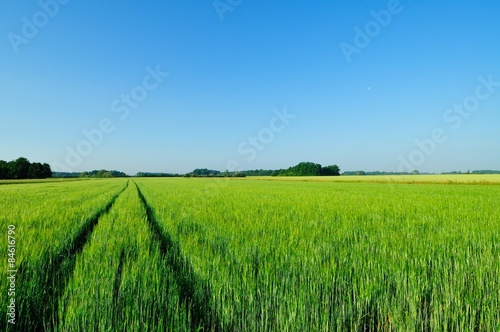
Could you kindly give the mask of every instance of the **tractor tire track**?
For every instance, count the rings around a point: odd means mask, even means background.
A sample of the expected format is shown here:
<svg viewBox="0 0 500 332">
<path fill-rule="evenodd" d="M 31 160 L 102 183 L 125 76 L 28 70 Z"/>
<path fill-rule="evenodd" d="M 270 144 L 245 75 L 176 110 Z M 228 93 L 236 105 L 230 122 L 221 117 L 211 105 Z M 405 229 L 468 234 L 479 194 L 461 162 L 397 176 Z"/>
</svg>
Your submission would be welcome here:
<svg viewBox="0 0 500 332">
<path fill-rule="evenodd" d="M 184 306 L 189 312 L 192 322 L 191 321 L 193 330 L 210 331 L 218 331 L 220 326 L 215 311 L 212 306 L 211 295 L 211 288 L 209 282 L 200 278 L 194 271 L 188 260 L 182 256 L 179 244 L 173 240 L 169 234 L 163 230 L 159 223 L 154 210 L 148 202 L 136 183 L 134 182 L 136 187 L 141 201 L 146 211 L 147 219 L 154 240 L 158 243 L 161 254 L 166 263 L 171 267 L 173 274 L 179 288 L 180 304 Z"/>
<path fill-rule="evenodd" d="M 20 303 L 19 317 L 30 317 L 30 319 L 20 319 L 14 330 L 21 331 L 41 331 L 54 330 L 57 319 L 59 298 L 63 293 L 68 282 L 72 276 L 76 263 L 76 255 L 81 252 L 89 240 L 92 233 L 100 218 L 109 212 L 117 199 L 128 187 L 130 181 L 127 181 L 125 187 L 112 197 L 110 201 L 84 224 L 77 232 L 74 238 L 58 253 L 50 257 L 44 257 L 38 261 L 43 265 L 39 267 L 40 263 L 30 264 L 21 263 L 19 269 L 20 285 L 25 285 L 29 295 L 28 287 L 37 291 L 30 294 L 37 294 L 31 297 L 20 294 Z M 31 281 L 29 276 L 36 275 L 30 271 L 45 270 L 44 279 Z"/>
</svg>

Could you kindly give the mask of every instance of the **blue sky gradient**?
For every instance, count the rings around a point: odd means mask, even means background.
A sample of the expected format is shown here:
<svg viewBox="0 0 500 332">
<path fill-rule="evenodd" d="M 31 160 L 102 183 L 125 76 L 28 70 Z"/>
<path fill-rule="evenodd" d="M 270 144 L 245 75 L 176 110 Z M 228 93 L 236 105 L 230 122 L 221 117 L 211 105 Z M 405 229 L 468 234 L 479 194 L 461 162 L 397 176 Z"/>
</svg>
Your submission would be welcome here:
<svg viewBox="0 0 500 332">
<path fill-rule="evenodd" d="M 0 113 L 2 119 L 0 133 L 0 159 L 9 161 L 23 155 L 32 161 L 48 162 L 55 170 L 80 171 L 105 168 L 121 170 L 133 175 L 139 171 L 162 172 L 188 172 L 195 168 L 228 169 L 285 168 L 303 161 L 339 165 L 342 170 L 382 170 L 389 171 L 417 169 L 423 172 L 483 169 L 500 169 L 500 44 L 498 40 L 500 9 L 498 1 L 301 1 L 274 1 L 263 3 L 252 1 L 126 1 L 116 2 L 44 0 L 31 3 L 7 0 L 0 4 Z M 97 133 L 103 120 L 113 129 L 89 139 L 83 132 Z M 131 107 L 122 98 L 133 93 L 141 100 Z M 270 123 L 283 112 L 295 116 L 287 121 Z M 470 111 L 447 112 L 457 104 L 467 106 Z M 356 48 L 358 52 L 345 56 L 345 45 Z M 151 75 L 155 70 L 164 73 L 157 81 Z M 436 140 L 432 137 L 436 128 L 442 133 Z"/>
</svg>

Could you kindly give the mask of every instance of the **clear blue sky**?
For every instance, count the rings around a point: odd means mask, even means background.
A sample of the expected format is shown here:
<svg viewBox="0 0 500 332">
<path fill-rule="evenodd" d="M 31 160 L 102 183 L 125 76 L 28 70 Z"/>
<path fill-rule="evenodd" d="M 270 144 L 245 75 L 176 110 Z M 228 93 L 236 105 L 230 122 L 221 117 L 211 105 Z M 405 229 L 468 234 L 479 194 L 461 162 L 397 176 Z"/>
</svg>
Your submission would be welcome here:
<svg viewBox="0 0 500 332">
<path fill-rule="evenodd" d="M 405 161 L 420 171 L 435 172 L 474 169 L 500 169 L 500 78 L 500 4 L 496 1 L 337 1 L 233 1 L 231 6 L 228 1 L 123 1 L 117 2 L 44 0 L 37 2 L 7 0 L 0 3 L 0 159 L 9 161 L 23 155 L 31 161 L 49 162 L 56 170 L 67 165 L 66 170 L 118 169 L 134 175 L 137 171 L 166 172 L 188 172 L 195 168 L 227 169 L 285 168 L 302 161 L 339 165 L 342 170 L 398 170 Z M 133 92 L 138 102 L 121 100 Z M 284 122 L 275 116 L 284 112 L 291 115 Z M 83 133 L 84 129 L 93 133 L 93 143 Z M 148 73 L 158 69 L 157 81 Z M 455 104 L 470 110 L 452 110 Z M 95 128 L 109 133 L 96 134 Z"/>
</svg>

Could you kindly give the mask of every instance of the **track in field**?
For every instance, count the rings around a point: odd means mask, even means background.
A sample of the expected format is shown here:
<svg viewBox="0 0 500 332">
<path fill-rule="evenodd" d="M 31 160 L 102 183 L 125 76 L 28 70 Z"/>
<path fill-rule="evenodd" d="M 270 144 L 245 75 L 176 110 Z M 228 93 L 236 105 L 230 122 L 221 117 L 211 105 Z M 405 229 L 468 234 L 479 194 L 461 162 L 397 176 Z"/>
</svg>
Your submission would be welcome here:
<svg viewBox="0 0 500 332">
<path fill-rule="evenodd" d="M 41 260 L 43 267 L 25 264 L 21 264 L 19 268 L 20 284 L 26 285 L 37 290 L 31 297 L 20 295 L 20 316 L 29 319 L 20 319 L 12 331 L 46 331 L 55 330 L 60 320 L 58 306 L 68 284 L 74 274 L 77 256 L 83 254 L 84 249 L 91 244 L 89 240 L 100 220 L 112 210 L 116 201 L 125 190 L 134 190 L 129 186 L 129 182 L 104 206 L 93 217 L 89 219 L 73 238 L 69 240 L 63 250 L 53 257 L 46 257 Z M 166 232 L 162 228 L 156 218 L 154 210 L 149 204 L 137 185 L 133 182 L 138 195 L 146 213 L 148 225 L 151 232 L 151 241 L 157 244 L 164 264 L 170 267 L 179 294 L 179 307 L 186 309 L 186 316 L 190 317 L 192 330 L 215 331 L 219 329 L 218 321 L 214 310 L 212 311 L 210 287 L 209 282 L 201 280 L 196 274 L 187 259 L 181 255 L 179 244 Z M 117 315 L 111 319 L 117 322 L 120 305 L 119 297 L 122 280 L 122 274 L 127 258 L 123 250 L 121 250 L 119 263 L 115 276 L 114 287 L 108 291 L 113 294 L 113 310 Z M 43 280 L 30 280 L 30 276 L 36 275 L 30 271 L 42 268 L 47 271 L 46 276 Z"/>
<path fill-rule="evenodd" d="M 125 187 L 118 192 L 107 204 L 85 223 L 83 227 L 77 232 L 74 238 L 69 241 L 62 251 L 53 257 L 48 257 L 42 260 L 48 264 L 39 267 L 21 263 L 18 270 L 20 278 L 20 285 L 30 285 L 38 290 L 36 297 L 23 296 L 21 288 L 20 301 L 20 317 L 30 317 L 26 320 L 20 319 L 16 326 L 16 330 L 23 331 L 40 331 L 53 328 L 54 313 L 57 313 L 58 299 L 64 290 L 66 285 L 70 278 L 75 267 L 76 255 L 81 252 L 91 235 L 100 218 L 110 211 L 118 197 L 128 188 L 129 182 L 127 181 Z M 45 269 L 47 278 L 43 280 L 28 280 L 31 274 L 30 269 Z"/>
<path fill-rule="evenodd" d="M 174 278 L 179 286 L 180 296 L 181 302 L 186 305 L 193 320 L 193 328 L 201 328 L 206 331 L 211 331 L 217 329 L 219 325 L 212 309 L 211 304 L 211 292 L 209 282 L 201 280 L 195 273 L 193 269 L 185 257 L 182 257 L 181 251 L 178 243 L 172 240 L 171 236 L 162 230 L 156 218 L 154 210 L 148 203 L 138 186 L 135 184 L 140 198 L 147 214 L 147 218 L 151 232 L 155 238 L 153 240 L 158 241 L 160 250 L 165 261 L 171 267 L 174 274 Z"/>
</svg>

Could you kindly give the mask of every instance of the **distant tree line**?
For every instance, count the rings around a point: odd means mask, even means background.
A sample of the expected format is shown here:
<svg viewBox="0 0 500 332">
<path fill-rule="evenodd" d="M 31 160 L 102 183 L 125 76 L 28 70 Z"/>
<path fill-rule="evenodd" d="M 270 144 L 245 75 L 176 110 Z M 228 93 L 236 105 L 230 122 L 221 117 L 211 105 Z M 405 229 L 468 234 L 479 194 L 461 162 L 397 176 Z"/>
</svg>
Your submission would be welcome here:
<svg viewBox="0 0 500 332">
<path fill-rule="evenodd" d="M 136 175 L 136 177 L 179 177 L 182 176 L 178 174 L 166 173 L 160 173 L 142 172 L 138 172 Z"/>
<path fill-rule="evenodd" d="M 128 177 L 128 175 L 123 172 L 114 170 L 110 171 L 106 170 L 92 170 L 94 171 L 78 172 L 53 172 L 53 177 L 56 178 L 103 178 L 124 177 Z"/>
<path fill-rule="evenodd" d="M 285 171 L 281 169 L 279 170 L 268 170 L 258 169 L 254 170 L 247 170 L 239 172 L 247 176 L 277 176 L 283 171 Z"/>
<path fill-rule="evenodd" d="M 500 171 L 498 170 L 475 170 L 470 173 L 472 174 L 500 174 Z"/>
<path fill-rule="evenodd" d="M 297 165 L 292 167 L 291 167 L 284 171 L 280 172 L 279 176 L 340 176 L 340 168 L 336 165 L 332 165 L 323 167 L 322 165 L 316 163 L 308 162 L 302 162 Z"/>
<path fill-rule="evenodd" d="M 191 172 L 184 175 L 184 177 L 245 177 L 246 175 L 241 172 L 230 172 L 226 170 L 225 172 L 220 172 L 220 171 L 203 168 L 204 169 L 196 169 Z"/>
<path fill-rule="evenodd" d="M 94 171 L 86 172 L 81 172 L 79 176 L 81 178 L 109 178 L 124 177 L 128 177 L 128 175 L 123 172 L 114 170 L 109 171 L 107 170 L 92 170 Z"/>
<path fill-rule="evenodd" d="M 428 173 L 421 173 L 417 170 L 415 170 L 411 172 L 396 172 L 376 171 L 363 171 L 357 170 L 359 171 L 346 171 L 341 174 L 344 176 L 367 175 L 367 176 L 382 175 L 407 175 L 426 174 L 430 174 Z"/>
<path fill-rule="evenodd" d="M 18 159 L 8 162 L 0 159 L 0 179 L 43 179 L 52 177 L 52 171 L 50 166 L 46 163 L 42 163 L 36 162 L 32 163 L 27 159 L 23 157 L 18 158 Z"/>
<path fill-rule="evenodd" d="M 326 166 L 324 167 L 319 164 L 310 162 L 302 162 L 297 165 L 287 169 L 267 170 L 261 169 L 238 171 L 231 172 L 227 170 L 223 172 L 204 168 L 196 169 L 189 173 L 184 174 L 144 172 L 137 172 L 136 177 L 235 177 L 258 176 L 336 176 L 340 175 L 340 168 L 336 165 Z M 52 177 L 61 178 L 99 178 L 122 177 L 128 177 L 125 173 L 119 171 L 95 170 L 90 172 L 51 172 Z M 368 176 L 377 175 L 402 175 L 433 174 L 431 173 L 421 173 L 417 170 L 410 172 L 363 171 L 358 169 L 357 171 L 346 171 L 341 174 L 344 176 L 356 176 L 364 175 Z M 445 172 L 440 174 L 500 174 L 499 170 L 475 170 L 464 172 L 459 171 Z M 18 160 L 8 163 L 0 160 L 0 179 L 6 179 L 5 174 L 11 174 L 5 170 L 5 164 L 10 164 L 16 162 L 19 164 L 25 164 L 25 158 L 19 158 Z M 36 169 L 41 170 L 40 165 L 50 168 L 47 164 L 33 163 L 37 166 L 32 167 L 32 174 L 36 173 Z"/>
<path fill-rule="evenodd" d="M 217 176 L 222 172 L 214 170 L 210 170 L 206 168 L 202 168 L 204 169 L 197 169 L 193 170 L 190 174 L 193 176 Z"/>
<path fill-rule="evenodd" d="M 53 172 L 53 177 L 56 178 L 79 178 L 81 173 L 79 172 Z"/>
<path fill-rule="evenodd" d="M 475 170 L 471 171 L 463 172 L 460 171 L 444 172 L 440 174 L 500 174 L 500 170 Z"/>
<path fill-rule="evenodd" d="M 336 176 L 340 175 L 340 168 L 336 165 L 326 166 L 324 167 L 319 164 L 308 162 L 302 162 L 297 165 L 287 169 L 269 170 L 265 170 L 261 169 L 240 171 L 231 172 L 227 170 L 224 173 L 216 170 L 211 170 L 206 168 L 200 169 L 196 169 L 191 172 L 184 175 L 186 177 L 235 177 L 258 176 Z"/>
</svg>

